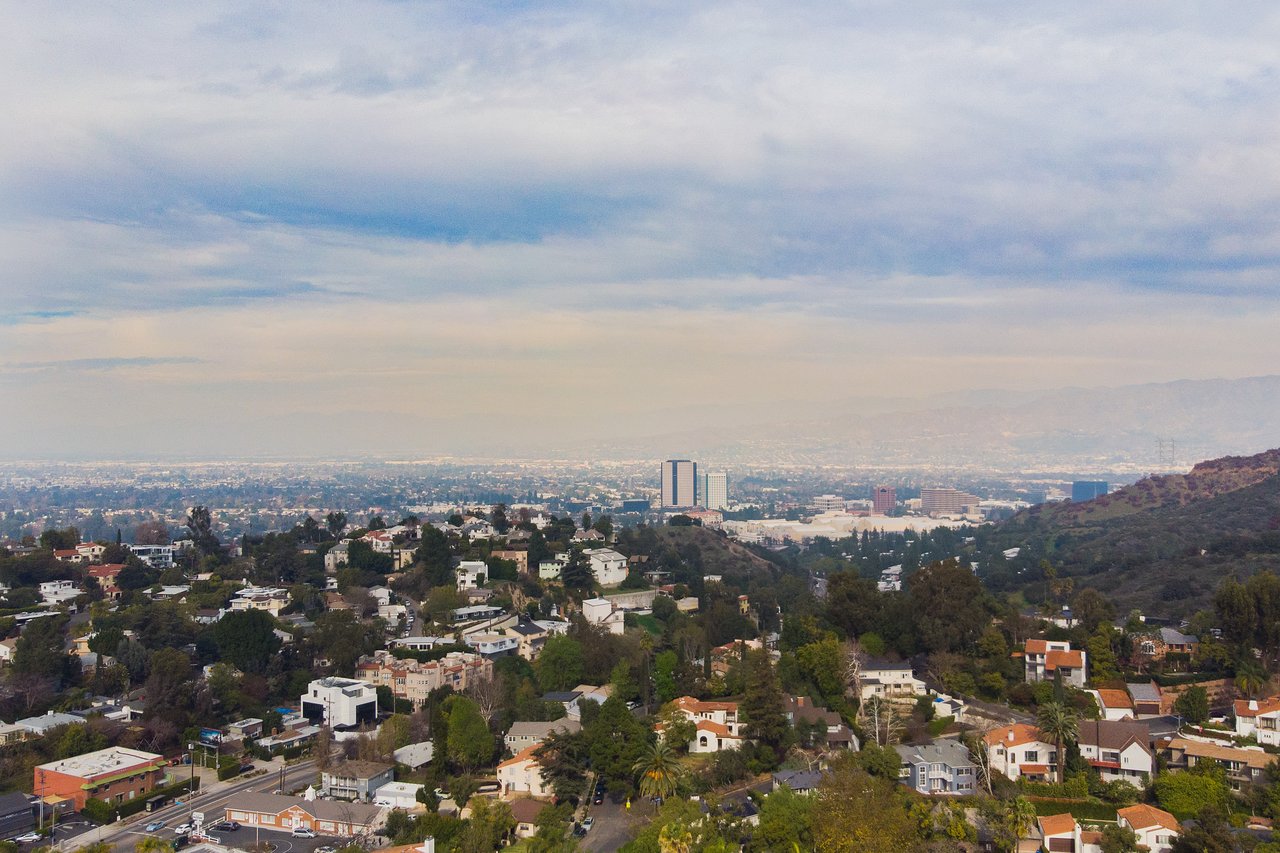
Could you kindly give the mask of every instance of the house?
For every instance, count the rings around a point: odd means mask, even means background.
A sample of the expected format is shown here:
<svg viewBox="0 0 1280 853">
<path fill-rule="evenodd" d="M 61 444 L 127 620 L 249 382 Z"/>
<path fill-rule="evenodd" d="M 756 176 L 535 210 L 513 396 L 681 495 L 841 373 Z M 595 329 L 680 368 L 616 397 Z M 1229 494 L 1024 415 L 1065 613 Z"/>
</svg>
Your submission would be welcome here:
<svg viewBox="0 0 1280 853">
<path fill-rule="evenodd" d="M 0 640 L 0 663 L 8 664 L 12 663 L 19 638 L 16 637 Z"/>
<path fill-rule="evenodd" d="M 1067 812 L 1066 814 L 1039 816 L 1032 831 L 1032 842 L 1039 842 L 1039 850 L 1045 853 L 1101 853 L 1102 832 L 1082 829 L 1073 816 Z"/>
<path fill-rule="evenodd" d="M 983 738 L 990 768 L 1013 780 L 1023 778 L 1033 781 L 1046 781 L 1053 774 L 1057 759 L 1056 746 L 1041 739 L 1040 731 L 1034 726 L 1018 723 L 990 731 Z"/>
<path fill-rule="evenodd" d="M 566 718 L 548 722 L 518 721 L 514 722 L 504 737 L 504 743 L 507 749 L 515 755 L 527 748 L 540 745 L 554 732 L 573 734 L 582 730 L 580 722 Z"/>
<path fill-rule="evenodd" d="M 0 746 L 5 746 L 14 743 L 18 743 L 23 741 L 30 737 L 30 731 L 24 727 L 19 725 L 0 722 Z"/>
<path fill-rule="evenodd" d="M 694 738 L 690 743 L 688 749 L 691 754 L 712 753 L 730 749 L 738 749 L 746 743 L 746 739 L 727 726 L 711 720 L 701 719 L 696 721 Z"/>
<path fill-rule="evenodd" d="M 896 661 L 883 658 L 868 658 L 859 672 L 860 700 L 865 702 L 873 698 L 892 701 L 905 701 L 914 702 L 916 697 L 927 694 L 926 685 L 915 677 L 910 662 Z"/>
<path fill-rule="evenodd" d="M 1048 680 L 1055 680 L 1059 673 L 1064 684 L 1083 689 L 1087 678 L 1087 656 L 1084 651 L 1071 649 L 1069 642 L 1037 639 L 1027 639 L 1024 649 L 1025 680 L 1029 683 L 1036 683 Z"/>
<path fill-rule="evenodd" d="M 191 589 L 190 585 L 164 585 L 157 588 L 153 588 L 150 594 L 151 600 L 158 601 L 182 600 Z"/>
<path fill-rule="evenodd" d="M 561 553 L 553 556 L 552 560 L 545 560 L 540 562 L 538 566 L 538 573 L 540 578 L 544 580 L 554 580 L 559 578 L 562 570 L 568 563 L 569 557 L 568 553 Z"/>
<path fill-rule="evenodd" d="M 493 550 L 489 556 L 515 563 L 519 575 L 527 575 L 529 571 L 527 550 Z"/>
<path fill-rule="evenodd" d="M 34 792 L 41 797 L 59 796 L 73 801 L 75 810 L 81 810 L 90 797 L 114 804 L 124 803 L 142 797 L 163 783 L 169 762 L 161 755 L 118 747 L 104 749 L 40 765 L 34 769 Z"/>
<path fill-rule="evenodd" d="M 510 629 L 518 641 L 517 655 L 525 660 L 532 661 L 536 660 L 550 633 L 546 628 L 531 620 L 522 619 Z"/>
<path fill-rule="evenodd" d="M 796 793 L 806 794 L 817 790 L 824 775 L 814 770 L 784 770 L 772 773 L 772 792 L 785 785 Z"/>
<path fill-rule="evenodd" d="M 487 659 L 509 656 L 516 653 L 520 644 L 519 636 L 493 633 L 479 633 L 464 635 L 464 642 L 473 649 L 481 656 Z"/>
<path fill-rule="evenodd" d="M 605 541 L 605 537 L 599 532 L 593 529 L 589 529 L 579 530 L 574 533 L 570 541 L 575 544 L 584 543 L 601 543 Z"/>
<path fill-rule="evenodd" d="M 30 798 L 25 794 L 18 792 L 0 794 L 0 838 L 10 839 L 34 830 L 36 824 L 36 811 Z"/>
<path fill-rule="evenodd" d="M 464 591 L 477 588 L 483 585 L 489 573 L 488 567 L 483 561 L 473 560 L 465 560 L 460 562 L 455 571 L 457 590 Z"/>
<path fill-rule="evenodd" d="M 262 587 L 247 587 L 237 591 L 230 603 L 230 610 L 239 611 L 252 609 L 263 610 L 276 617 L 290 604 L 290 598 L 288 590 L 282 588 Z"/>
<path fill-rule="evenodd" d="M 1078 724 L 1078 741 L 1081 757 L 1096 769 L 1104 781 L 1123 780 L 1137 787 L 1143 787 L 1155 774 L 1155 758 L 1150 746 L 1150 733 L 1147 723 L 1134 721 L 1081 720 Z"/>
<path fill-rule="evenodd" d="M 258 739 L 255 744 L 273 754 L 291 749 L 304 747 L 316 740 L 321 729 L 318 725 L 305 725 L 295 728 L 289 728 L 282 732 Z"/>
<path fill-rule="evenodd" d="M 1238 791 L 1251 784 L 1265 784 L 1268 768 L 1277 757 L 1258 748 L 1240 748 L 1177 737 L 1159 741 L 1160 753 L 1166 758 L 1168 770 L 1186 770 L 1206 761 L 1215 761 L 1226 770 L 1227 779 L 1233 790 Z"/>
<path fill-rule="evenodd" d="M 245 826 L 268 830 L 290 832 L 296 828 L 310 829 L 318 835 L 348 837 L 370 834 L 379 823 L 383 812 L 381 807 L 363 804 L 320 800 L 309 801 L 289 796 L 244 791 L 234 794 L 224 809 L 225 820 L 237 822 Z"/>
<path fill-rule="evenodd" d="M 15 725 L 19 726 L 27 730 L 32 737 L 43 737 L 51 730 L 62 726 L 83 724 L 87 721 L 82 717 L 50 710 L 43 715 L 20 719 L 15 721 Z"/>
<path fill-rule="evenodd" d="M 894 747 L 900 757 L 900 781 L 911 789 L 923 794 L 954 795 L 968 795 L 976 791 L 977 768 L 970 759 L 967 748 L 956 740 L 939 740 L 930 744 L 916 745 L 899 744 Z"/>
<path fill-rule="evenodd" d="M 152 568 L 159 569 L 165 569 L 174 567 L 175 545 L 137 545 L 128 546 L 133 555 Z"/>
<path fill-rule="evenodd" d="M 428 764 L 434 756 L 434 745 L 430 740 L 408 745 L 394 750 L 393 757 L 396 763 L 405 765 L 411 770 L 416 770 Z"/>
<path fill-rule="evenodd" d="M 1181 663 L 1186 663 L 1199 652 L 1199 641 L 1197 637 L 1184 634 L 1174 628 L 1162 627 L 1155 631 L 1136 635 L 1132 645 L 1134 662 L 1140 664 L 1169 661 L 1171 657 Z"/>
<path fill-rule="evenodd" d="M 446 686 L 459 693 L 477 681 L 493 677 L 493 662 L 478 654 L 466 652 L 451 652 L 436 660 L 427 662 L 397 658 L 383 650 L 373 656 L 363 658 L 357 663 L 355 676 L 376 686 L 388 686 L 395 697 L 412 702 L 417 709 L 424 705 L 433 691 Z"/>
<path fill-rule="evenodd" d="M 1160 687 L 1153 682 L 1127 684 L 1127 688 L 1133 703 L 1135 717 L 1140 718 L 1148 716 L 1158 716 L 1162 714 L 1162 700 Z"/>
<path fill-rule="evenodd" d="M 86 562 L 86 557 L 76 549 L 55 549 L 53 552 L 54 558 L 60 562 L 76 565 Z"/>
<path fill-rule="evenodd" d="M 228 725 L 226 731 L 228 740 L 241 740 L 257 738 L 263 733 L 264 721 L 258 718 L 247 718 Z"/>
<path fill-rule="evenodd" d="M 1170 853 L 1173 843 L 1181 835 L 1181 826 L 1175 817 L 1170 813 L 1149 805 L 1138 804 L 1118 809 L 1117 814 L 1117 823 L 1122 827 L 1127 827 L 1136 834 L 1138 845 L 1152 853 Z"/>
<path fill-rule="evenodd" d="M 1263 700 L 1250 699 L 1246 700 L 1237 699 L 1233 704 L 1236 734 L 1241 737 L 1254 736 L 1260 745 L 1280 746 L 1280 696 L 1274 696 Z"/>
<path fill-rule="evenodd" d="M 354 728 L 365 723 L 372 723 L 376 720 L 377 698 L 375 686 L 365 681 L 336 677 L 328 677 L 311 681 L 307 692 L 300 697 L 301 714 L 314 724 L 328 723 L 333 728 Z"/>
<path fill-rule="evenodd" d="M 419 805 L 417 795 L 423 789 L 425 785 L 402 782 L 388 782 L 375 791 L 373 797 L 373 803 L 378 806 L 401 809 L 407 811 L 413 810 Z"/>
<path fill-rule="evenodd" d="M 124 564 L 118 563 L 93 565 L 89 567 L 87 574 L 96 580 L 106 599 L 114 600 L 118 599 L 122 592 L 117 583 L 117 579 L 121 571 L 125 568 Z"/>
<path fill-rule="evenodd" d="M 542 811 L 546 807 L 546 803 L 527 798 L 519 798 L 510 803 L 511 815 L 515 822 L 515 834 L 517 838 L 531 838 L 537 833 L 537 821 Z"/>
<path fill-rule="evenodd" d="M 39 592 L 44 603 L 51 606 L 55 606 L 74 600 L 82 594 L 75 581 L 71 580 L 56 580 L 39 583 Z"/>
<path fill-rule="evenodd" d="M 106 546 L 102 544 L 93 542 L 83 543 L 76 546 L 75 550 L 84 557 L 85 562 L 94 563 L 100 561 L 105 553 Z"/>
<path fill-rule="evenodd" d="M 450 612 L 451 624 L 458 625 L 464 623 L 490 621 L 506 615 L 506 611 L 499 607 L 488 605 L 475 605 L 455 609 Z"/>
<path fill-rule="evenodd" d="M 582 613 L 587 622 L 593 625 L 602 626 L 612 634 L 623 634 L 625 626 L 625 616 L 623 611 L 614 608 L 613 603 L 603 598 L 593 598 L 582 601 Z"/>
<path fill-rule="evenodd" d="M 1134 703 L 1127 690 L 1101 688 L 1089 691 L 1095 698 L 1099 707 L 1102 719 L 1115 721 L 1136 718 Z"/>
<path fill-rule="evenodd" d="M 815 730 L 821 730 L 823 734 L 822 744 L 829 749 L 849 749 L 858 750 L 860 746 L 855 735 L 836 712 L 817 707 L 809 697 L 798 697 L 784 696 L 784 709 L 788 720 L 792 725 L 805 724 Z"/>
<path fill-rule="evenodd" d="M 345 761 L 322 772 L 321 777 L 321 786 L 324 793 L 336 799 L 370 802 L 374 799 L 375 792 L 384 785 L 394 781 L 394 766 L 370 761 Z"/>
<path fill-rule="evenodd" d="M 384 529 L 380 530 L 371 530 L 361 537 L 361 541 L 367 543 L 376 553 L 389 555 L 395 547 L 394 536 L 390 531 Z"/>
<path fill-rule="evenodd" d="M 537 747 L 527 747 L 510 759 L 502 762 L 497 766 L 497 776 L 500 787 L 500 797 L 505 800 L 513 799 L 522 794 L 534 798 L 550 797 L 553 793 L 550 783 L 544 778 L 541 765 L 534 754 Z"/>
<path fill-rule="evenodd" d="M 591 568 L 596 581 L 603 587 L 617 586 L 626 580 L 628 573 L 627 558 L 615 550 L 608 548 L 597 548 L 584 551 L 584 555 L 589 559 Z"/>
</svg>

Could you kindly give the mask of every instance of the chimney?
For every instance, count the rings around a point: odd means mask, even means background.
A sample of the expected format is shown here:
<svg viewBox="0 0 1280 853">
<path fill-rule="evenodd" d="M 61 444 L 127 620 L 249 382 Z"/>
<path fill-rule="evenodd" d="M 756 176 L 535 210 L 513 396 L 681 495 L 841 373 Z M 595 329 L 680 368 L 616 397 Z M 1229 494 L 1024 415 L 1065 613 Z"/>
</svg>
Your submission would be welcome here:
<svg viewBox="0 0 1280 853">
<path fill-rule="evenodd" d="M 423 843 L 416 849 L 422 853 L 435 853 L 435 841 L 433 836 L 429 836 L 424 839 Z"/>
<path fill-rule="evenodd" d="M 1249 710 L 1254 711 L 1258 711 L 1258 703 L 1256 699 L 1251 699 L 1248 706 Z"/>
<path fill-rule="evenodd" d="M 1008 733 L 1008 741 L 1013 742 L 1015 735 L 1013 728 L 1011 727 Z"/>
</svg>

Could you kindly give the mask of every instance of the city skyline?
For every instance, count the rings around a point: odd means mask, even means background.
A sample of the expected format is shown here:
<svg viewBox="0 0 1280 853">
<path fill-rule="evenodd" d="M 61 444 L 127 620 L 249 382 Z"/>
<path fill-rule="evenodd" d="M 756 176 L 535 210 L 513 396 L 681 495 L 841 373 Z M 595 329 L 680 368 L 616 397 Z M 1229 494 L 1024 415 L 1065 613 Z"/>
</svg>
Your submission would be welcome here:
<svg viewBox="0 0 1280 853">
<path fill-rule="evenodd" d="M 717 411 L 786 412 L 857 394 L 908 398 L 993 387 L 1020 391 L 1270 374 L 1280 365 L 1276 149 L 1274 59 L 1280 12 L 1248 2 L 1227 17 L 1195 4 L 964 9 L 803 3 L 765 10 L 723 3 L 658 10 L 646 5 L 410 5 L 372 2 L 355 7 L 263 6 L 21 7 L 0 38 L 13 133 L 0 141 L 5 309 L 0 319 L 0 391 L 9 402 L 0 437 L 15 457 L 162 453 L 194 445 L 223 455 L 396 449 L 447 452 L 464 437 L 497 447 L 510 436 L 559 449 L 591 436 L 658 434 L 673 424 L 714 424 Z"/>
</svg>

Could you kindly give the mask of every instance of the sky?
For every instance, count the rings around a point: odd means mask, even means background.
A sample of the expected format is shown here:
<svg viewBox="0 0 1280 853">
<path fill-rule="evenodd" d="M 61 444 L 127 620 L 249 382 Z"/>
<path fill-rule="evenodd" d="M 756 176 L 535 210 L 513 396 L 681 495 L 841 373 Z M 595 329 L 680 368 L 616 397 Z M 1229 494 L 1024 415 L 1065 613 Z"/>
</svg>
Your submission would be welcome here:
<svg viewBox="0 0 1280 853">
<path fill-rule="evenodd" d="M 8 3 L 0 39 L 0 110 L 0 457 L 372 450 L 436 452 L 507 437 L 558 447 L 583 437 L 639 435 L 732 417 L 764 417 L 832 398 L 923 395 L 965 388 L 1037 389 L 1280 373 L 1280 78 L 1280 9 L 1274 3 L 1102 2 L 485 3 L 68 3 Z"/>
</svg>

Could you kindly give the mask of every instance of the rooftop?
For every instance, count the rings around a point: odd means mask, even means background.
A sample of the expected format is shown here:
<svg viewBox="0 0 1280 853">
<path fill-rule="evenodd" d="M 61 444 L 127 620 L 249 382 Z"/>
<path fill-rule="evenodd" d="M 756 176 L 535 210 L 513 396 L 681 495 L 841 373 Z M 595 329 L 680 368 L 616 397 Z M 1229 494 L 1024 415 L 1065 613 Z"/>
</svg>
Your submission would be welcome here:
<svg viewBox="0 0 1280 853">
<path fill-rule="evenodd" d="M 39 765 L 39 769 L 82 778 L 91 778 L 118 773 L 151 764 L 161 764 L 165 761 L 162 755 L 119 747 L 112 747 L 105 749 L 80 755 L 45 764 Z"/>
</svg>

